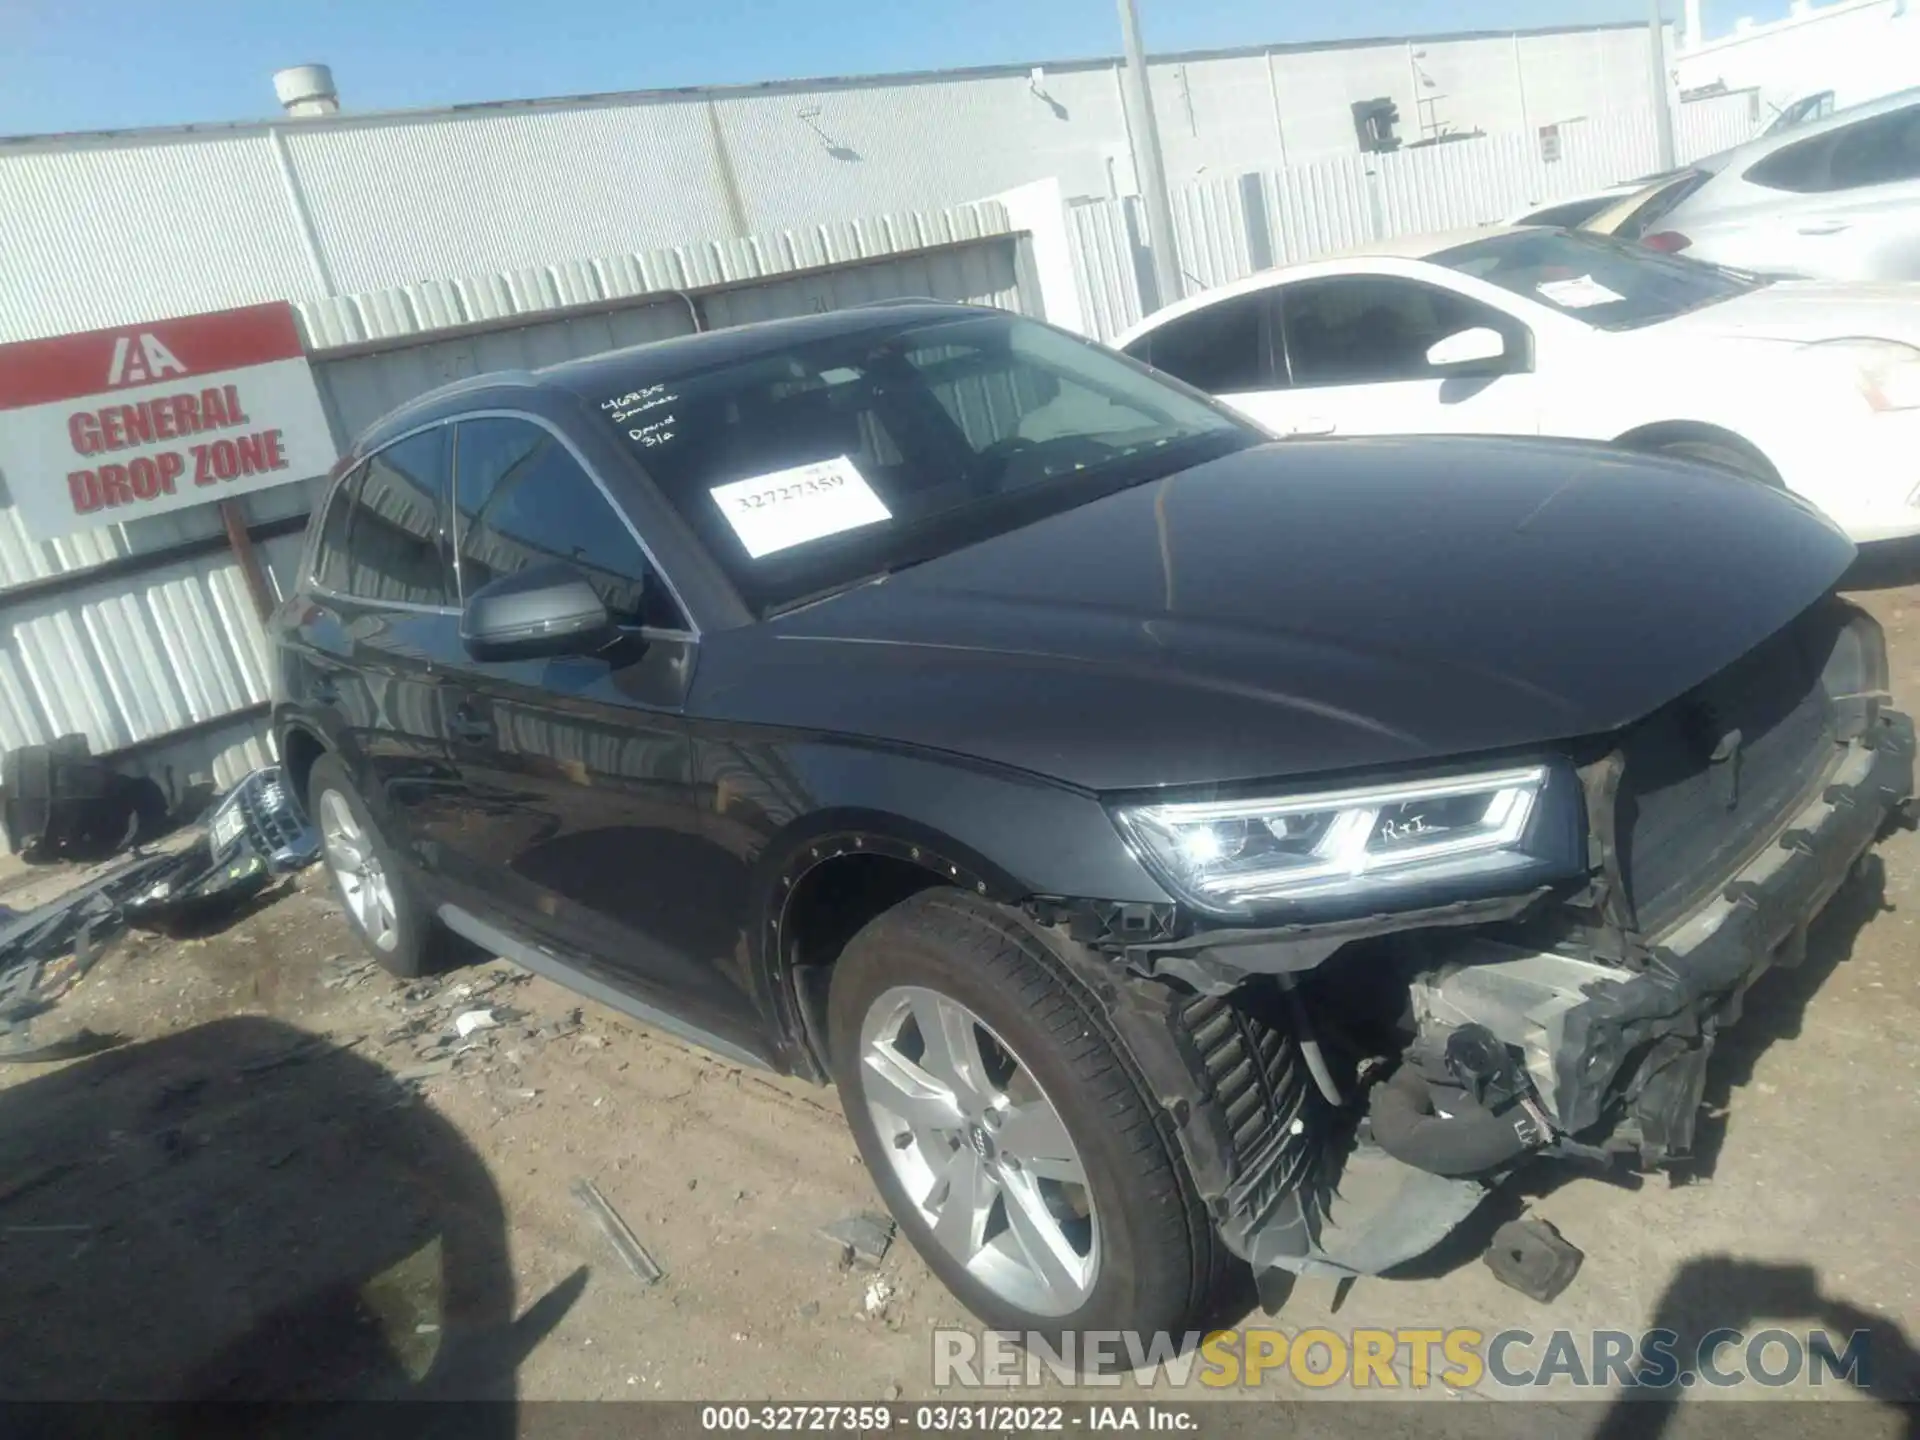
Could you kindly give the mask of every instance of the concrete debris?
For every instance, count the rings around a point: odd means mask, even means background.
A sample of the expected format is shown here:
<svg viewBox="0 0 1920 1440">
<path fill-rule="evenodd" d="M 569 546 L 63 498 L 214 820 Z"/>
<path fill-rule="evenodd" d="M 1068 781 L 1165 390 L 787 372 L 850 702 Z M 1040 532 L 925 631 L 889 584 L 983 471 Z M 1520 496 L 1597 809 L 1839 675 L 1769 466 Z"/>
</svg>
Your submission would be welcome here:
<svg viewBox="0 0 1920 1440">
<path fill-rule="evenodd" d="M 457 1016 L 454 1023 L 456 1034 L 463 1039 L 473 1035 L 477 1031 L 496 1027 L 499 1023 L 490 1007 L 465 1011 Z"/>
<path fill-rule="evenodd" d="M 863 1310 L 867 1316 L 877 1316 L 883 1313 L 895 1292 L 891 1284 L 883 1278 L 876 1278 L 867 1285 L 863 1299 Z"/>
<path fill-rule="evenodd" d="M 871 1268 L 879 1265 L 888 1251 L 896 1233 L 895 1223 L 889 1218 L 872 1212 L 862 1212 L 822 1227 L 819 1233 L 825 1238 L 841 1247 L 843 1264 L 857 1263 Z"/>
<path fill-rule="evenodd" d="M 571 1188 L 572 1194 L 606 1237 L 624 1264 L 645 1284 L 653 1285 L 663 1278 L 664 1271 L 639 1241 L 625 1221 L 590 1180 L 583 1178 L 577 1180 Z"/>
</svg>

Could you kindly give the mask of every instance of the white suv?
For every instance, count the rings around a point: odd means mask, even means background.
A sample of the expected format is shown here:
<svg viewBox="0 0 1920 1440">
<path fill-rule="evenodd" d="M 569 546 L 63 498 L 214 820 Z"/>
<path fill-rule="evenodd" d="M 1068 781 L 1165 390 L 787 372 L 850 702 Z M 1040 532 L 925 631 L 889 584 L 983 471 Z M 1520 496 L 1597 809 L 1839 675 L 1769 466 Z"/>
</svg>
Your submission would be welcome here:
<svg viewBox="0 0 1920 1440">
<path fill-rule="evenodd" d="M 1846 280 L 1920 280 L 1920 90 L 1911 90 L 1803 124 L 1701 162 L 1643 192 L 1649 203 L 1622 202 L 1619 211 L 1637 211 L 1626 224 L 1603 227 L 1656 248 L 1760 272 Z"/>
</svg>

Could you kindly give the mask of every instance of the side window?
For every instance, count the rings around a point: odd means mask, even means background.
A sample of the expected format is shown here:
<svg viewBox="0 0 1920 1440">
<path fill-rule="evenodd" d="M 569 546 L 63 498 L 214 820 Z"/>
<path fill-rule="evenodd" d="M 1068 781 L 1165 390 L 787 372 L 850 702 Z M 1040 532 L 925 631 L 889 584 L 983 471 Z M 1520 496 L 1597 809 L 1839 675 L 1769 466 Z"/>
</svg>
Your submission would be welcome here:
<svg viewBox="0 0 1920 1440">
<path fill-rule="evenodd" d="M 1434 342 L 1481 324 L 1510 333 L 1514 323 L 1504 316 L 1448 290 L 1401 278 L 1362 276 L 1303 281 L 1282 290 L 1285 354 L 1294 386 L 1348 385 L 1422 379 L 1433 374 L 1425 355 Z"/>
<path fill-rule="evenodd" d="M 1920 179 L 1920 106 L 1914 106 L 1871 120 L 1839 133 L 1847 137 L 1834 151 L 1831 167 L 1832 189 L 1850 189 Z"/>
<path fill-rule="evenodd" d="M 349 574 L 347 542 L 348 522 L 365 474 L 365 466 L 357 467 L 335 490 L 322 524 L 313 564 L 313 580 L 319 587 L 338 593 L 345 593 Z"/>
<path fill-rule="evenodd" d="M 1826 193 L 1920 178 L 1920 106 L 1909 106 L 1890 113 L 1866 119 L 1785 147 L 1748 168 L 1744 178 L 1755 184 L 1792 193 Z"/>
<path fill-rule="evenodd" d="M 352 489 L 346 529 L 347 562 L 344 580 L 333 588 L 359 599 L 431 606 L 450 604 L 446 560 L 441 542 L 441 515 L 447 467 L 447 427 L 439 426 L 398 442 L 371 456 Z"/>
<path fill-rule="evenodd" d="M 1126 348 L 1130 355 L 1201 390 L 1216 395 L 1272 388 L 1276 383 L 1269 363 L 1265 319 L 1269 299 L 1263 292 L 1219 302 L 1159 327 Z"/>
<path fill-rule="evenodd" d="M 619 624 L 671 629 L 686 628 L 684 619 L 623 520 L 565 446 L 550 431 L 529 421 L 500 417 L 464 420 L 458 424 L 456 473 L 458 565 L 462 595 L 469 596 L 489 582 L 538 563 L 558 560 L 577 567 L 600 594 Z"/>
</svg>

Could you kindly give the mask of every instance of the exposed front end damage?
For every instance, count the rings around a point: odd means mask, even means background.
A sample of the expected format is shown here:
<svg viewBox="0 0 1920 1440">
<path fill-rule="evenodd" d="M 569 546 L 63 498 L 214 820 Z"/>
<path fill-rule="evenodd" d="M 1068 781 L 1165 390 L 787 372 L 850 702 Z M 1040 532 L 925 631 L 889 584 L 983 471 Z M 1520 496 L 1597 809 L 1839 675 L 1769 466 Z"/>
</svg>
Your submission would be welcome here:
<svg viewBox="0 0 1920 1440">
<path fill-rule="evenodd" d="M 1688 1156 L 1710 1056 L 1719 1033 L 1739 1019 L 1746 990 L 1770 968 L 1800 963 L 1809 924 L 1913 795 L 1914 724 L 1887 706 L 1884 642 L 1870 617 L 1830 599 L 1741 661 L 1628 730 L 1570 747 L 1585 787 L 1591 868 L 1585 884 L 1329 925 L 1223 930 L 1188 926 L 1175 908 L 1042 904 L 1036 913 L 1106 967 L 1109 1008 L 1164 1104 L 1226 1244 L 1256 1267 L 1329 1275 L 1377 1273 L 1430 1249 L 1518 1164 L 1540 1155 L 1603 1165 L 1629 1155 L 1648 1168 Z"/>
</svg>

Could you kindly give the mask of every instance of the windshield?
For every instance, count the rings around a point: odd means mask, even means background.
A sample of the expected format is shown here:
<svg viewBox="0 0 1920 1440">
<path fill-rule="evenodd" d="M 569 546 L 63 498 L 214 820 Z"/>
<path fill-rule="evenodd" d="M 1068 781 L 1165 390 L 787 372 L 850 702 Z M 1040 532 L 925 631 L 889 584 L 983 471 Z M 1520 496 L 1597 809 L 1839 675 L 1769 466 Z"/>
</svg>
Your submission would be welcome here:
<svg viewBox="0 0 1920 1440">
<path fill-rule="evenodd" d="M 1430 260 L 1553 308 L 1599 329 L 1622 330 L 1645 326 L 1751 291 L 1763 283 L 1759 277 L 1656 251 L 1613 238 L 1578 232 L 1525 230 L 1493 236 L 1433 255 Z"/>
<path fill-rule="evenodd" d="M 962 312 L 949 319 L 919 317 L 777 349 L 603 399 L 598 403 L 666 497 L 721 564 L 751 607 L 763 614 L 948 551 L 1095 498 L 1254 444 L 1265 437 L 1229 413 L 1160 380 L 1110 351 L 1010 315 Z"/>
</svg>

